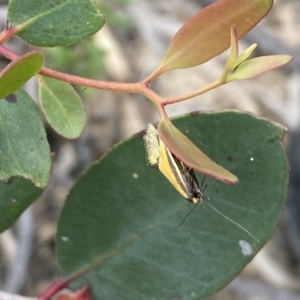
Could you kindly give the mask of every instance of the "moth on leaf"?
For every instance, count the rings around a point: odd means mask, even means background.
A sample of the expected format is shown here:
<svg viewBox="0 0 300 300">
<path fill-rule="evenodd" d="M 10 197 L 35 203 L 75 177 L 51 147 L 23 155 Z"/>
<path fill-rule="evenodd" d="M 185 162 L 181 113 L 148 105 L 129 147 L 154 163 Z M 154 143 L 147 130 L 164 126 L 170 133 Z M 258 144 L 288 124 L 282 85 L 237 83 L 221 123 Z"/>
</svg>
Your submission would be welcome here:
<svg viewBox="0 0 300 300">
<path fill-rule="evenodd" d="M 203 201 L 203 193 L 199 187 L 199 184 L 195 175 L 194 170 L 188 167 L 174 155 L 170 151 L 159 137 L 158 132 L 152 124 L 148 124 L 144 137 L 144 140 L 146 152 L 146 157 L 148 164 L 152 167 L 158 168 L 159 170 L 168 180 L 179 193 L 181 195 L 186 199 L 191 202 L 196 204 Z"/>
</svg>

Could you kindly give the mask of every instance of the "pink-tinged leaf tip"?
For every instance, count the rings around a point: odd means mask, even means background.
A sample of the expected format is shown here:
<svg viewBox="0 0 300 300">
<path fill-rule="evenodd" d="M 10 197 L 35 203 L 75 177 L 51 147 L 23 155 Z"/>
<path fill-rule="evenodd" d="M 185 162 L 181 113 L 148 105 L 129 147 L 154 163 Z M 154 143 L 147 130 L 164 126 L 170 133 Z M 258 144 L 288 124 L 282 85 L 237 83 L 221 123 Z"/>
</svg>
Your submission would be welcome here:
<svg viewBox="0 0 300 300">
<path fill-rule="evenodd" d="M 220 0 L 210 5 L 203 9 L 186 22 L 176 34 L 172 40 L 160 65 L 154 73 L 160 74 L 171 69 L 187 68 L 199 65 L 220 54 L 230 46 L 231 40 L 230 33 L 232 25 L 235 25 L 237 30 L 237 38 L 240 38 L 253 28 L 268 13 L 272 6 L 273 1 L 251 0 L 252 1 L 230 0 Z"/>
<path fill-rule="evenodd" d="M 252 78 L 274 69 L 275 69 L 284 65 L 288 63 L 292 60 L 292 57 L 288 55 L 273 55 L 271 56 L 267 56 L 259 57 L 244 61 L 244 62 L 240 64 L 235 72 L 227 77 L 227 82 L 235 80 L 246 79 Z"/>
<path fill-rule="evenodd" d="M 180 160 L 187 166 L 199 172 L 215 178 L 227 184 L 232 185 L 237 183 L 238 179 L 236 176 L 213 161 L 175 127 L 172 123 L 161 120 L 158 125 L 159 136 L 166 146 L 171 152 L 174 155 Z"/>
</svg>

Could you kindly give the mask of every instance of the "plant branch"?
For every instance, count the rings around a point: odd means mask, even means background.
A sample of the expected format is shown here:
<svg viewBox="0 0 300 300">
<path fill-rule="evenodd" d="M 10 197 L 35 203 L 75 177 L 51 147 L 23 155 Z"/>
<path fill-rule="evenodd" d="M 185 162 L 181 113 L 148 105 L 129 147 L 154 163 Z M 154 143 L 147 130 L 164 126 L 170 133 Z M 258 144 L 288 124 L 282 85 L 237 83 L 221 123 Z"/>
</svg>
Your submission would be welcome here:
<svg viewBox="0 0 300 300">
<path fill-rule="evenodd" d="M 220 86 L 227 82 L 217 80 L 215 81 L 202 88 L 189 93 L 183 95 L 178 97 L 169 98 L 165 98 L 161 103 L 163 106 L 167 105 L 180 102 L 186 100 L 200 95 L 211 90 Z"/>
<path fill-rule="evenodd" d="M 13 36 L 18 32 L 18 29 L 15 27 L 10 27 L 12 28 L 7 28 L 0 33 L 0 44 L 2 44 Z"/>
<path fill-rule="evenodd" d="M 145 84 L 143 83 L 126 83 L 108 82 L 96 80 L 85 78 L 78 76 L 72 75 L 43 67 L 40 71 L 39 74 L 47 76 L 56 79 L 73 84 L 99 89 L 106 90 L 111 90 L 117 92 L 139 93 L 144 88 Z M 0 45 L 0 53 L 7 58 L 11 60 L 16 60 L 19 56 L 13 52 L 9 49 L 2 45 Z"/>
<path fill-rule="evenodd" d="M 129 83 L 109 82 L 90 79 L 78 76 L 65 73 L 47 68 L 43 67 L 40 71 L 39 74 L 59 80 L 72 84 L 93 88 L 98 89 L 110 91 L 130 93 L 136 93 L 141 94 L 147 97 L 156 107 L 162 119 L 169 119 L 164 109 L 165 104 L 166 105 L 183 101 L 202 94 L 219 86 L 225 83 L 219 79 L 203 88 L 175 98 L 166 98 L 164 99 L 156 93 L 151 89 L 149 87 L 147 82 L 151 76 L 151 74 L 145 79 L 141 82 L 133 83 Z M 4 46 L 0 44 L 0 52 L 7 58 L 11 60 L 16 60 L 19 56 Z"/>
<path fill-rule="evenodd" d="M 0 52 L 3 56 L 12 61 L 17 59 L 19 57 L 18 55 L 14 53 L 10 50 L 4 46 L 2 45 L 0 45 Z"/>
<path fill-rule="evenodd" d="M 42 300 L 48 300 L 52 298 L 55 294 L 67 286 L 73 279 L 72 277 L 71 277 L 64 280 L 60 280 L 60 279 L 56 281 L 52 284 L 43 292 L 37 297 L 37 299 Z M 18 300 L 17 298 L 16 300 Z"/>
<path fill-rule="evenodd" d="M 163 73 L 164 73 L 164 70 L 159 67 L 157 68 L 142 81 L 146 84 L 148 84 L 150 83 L 158 77 Z"/>
<path fill-rule="evenodd" d="M 39 74 L 73 84 L 98 89 L 110 91 L 120 92 L 135 93 L 140 93 L 144 86 L 140 83 L 128 83 L 108 82 L 85 78 L 53 70 L 44 67 L 40 70 Z"/>
</svg>

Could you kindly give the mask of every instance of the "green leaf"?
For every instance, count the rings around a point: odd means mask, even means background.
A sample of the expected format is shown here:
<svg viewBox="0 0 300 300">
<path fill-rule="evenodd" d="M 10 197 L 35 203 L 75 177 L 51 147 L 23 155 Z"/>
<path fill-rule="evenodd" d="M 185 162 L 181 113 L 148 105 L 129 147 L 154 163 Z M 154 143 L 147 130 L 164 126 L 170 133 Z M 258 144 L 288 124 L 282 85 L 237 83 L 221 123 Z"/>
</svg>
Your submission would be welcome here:
<svg viewBox="0 0 300 300">
<path fill-rule="evenodd" d="M 231 28 L 231 40 L 230 51 L 226 64 L 226 70 L 227 64 L 229 68 L 230 67 L 232 63 L 237 57 L 239 52 L 238 41 L 237 30 L 235 25 L 232 25 Z"/>
<path fill-rule="evenodd" d="M 85 128 L 87 120 L 85 109 L 80 98 L 74 89 L 70 84 L 54 79 L 38 75 L 39 89 L 39 95 L 41 107 L 46 118 L 49 123 L 54 130 L 61 135 L 67 138 L 72 139 L 79 137 Z"/>
<path fill-rule="evenodd" d="M 82 39 L 92 35 L 101 29 L 105 22 L 105 18 L 96 7 L 94 1 L 90 0 L 51 0 L 47 1 L 33 0 L 10 0 L 8 10 L 8 19 L 12 27 L 17 27 L 19 36 L 27 42 L 35 46 L 46 47 L 60 46 L 74 44 Z"/>
<path fill-rule="evenodd" d="M 0 209 L 1 213 L 0 224 L 0 233 L 9 228 L 10 228 L 25 209 L 33 202 L 38 199 L 41 194 L 43 190 L 34 186 L 31 182 L 23 178 L 18 177 L 12 178 L 6 183 L 0 181 Z"/>
<path fill-rule="evenodd" d="M 212 160 L 204 153 L 198 148 L 183 134 L 171 123 L 167 123 L 163 120 L 161 120 L 158 125 L 158 129 L 160 137 L 169 150 L 180 160 L 184 162 L 184 164 L 193 169 L 204 174 L 211 176 L 228 184 L 235 184 L 238 182 L 238 178 L 233 174 Z"/>
<path fill-rule="evenodd" d="M 231 70 L 235 69 L 236 68 L 250 56 L 257 46 L 257 45 L 258 44 L 254 43 L 245 50 L 242 54 L 237 57 L 235 61 L 231 64 Z"/>
<path fill-rule="evenodd" d="M 266 56 L 258 57 L 251 59 L 245 61 L 238 66 L 236 71 L 232 74 L 228 75 L 225 82 L 229 82 L 234 80 L 249 79 L 257 76 L 274 69 L 282 66 L 288 63 L 292 60 L 292 57 L 288 55 L 273 55 L 271 56 Z"/>
<path fill-rule="evenodd" d="M 136 135 L 128 140 L 117 145 L 82 175 L 70 192 L 61 213 L 56 240 L 56 252 L 61 275 L 64 277 L 81 272 L 88 272 L 73 283 L 73 289 L 88 283 L 93 297 L 97 299 L 120 299 L 124 300 L 147 299 L 202 299 L 228 284 L 251 260 L 272 234 L 284 204 L 286 190 L 288 170 L 282 139 L 284 134 L 284 128 L 278 125 L 242 112 L 229 112 L 195 114 L 173 120 L 174 125 L 187 135 L 195 144 L 216 161 L 238 176 L 240 182 L 232 187 L 218 181 L 212 181 L 205 190 L 205 196 L 209 198 L 187 218 L 181 226 L 177 227 L 193 205 L 181 197 L 159 171 L 146 166 L 142 135 Z M 223 215 L 216 212 L 210 205 L 219 210 Z"/>
<path fill-rule="evenodd" d="M 168 70 L 173 69 L 187 68 L 199 65 L 207 61 L 216 56 L 228 48 L 230 45 L 231 25 L 235 25 L 237 30 L 237 36 L 240 38 L 253 28 L 271 9 L 273 0 L 253 0 L 249 1 L 231 0 L 222 0 L 214 3 L 203 9 L 186 22 L 180 30 L 176 34 L 172 40 L 161 63 L 156 72 L 160 74 Z"/>
<path fill-rule="evenodd" d="M 19 57 L 8 65 L 1 71 L 0 76 L 0 99 L 4 98 L 15 91 L 19 88 L 25 83 L 33 76 L 38 73 L 42 66 L 43 62 L 43 55 L 40 53 L 35 51 L 31 51 Z"/>
<path fill-rule="evenodd" d="M 14 92 L 15 98 L 15 102 L 0 101 L 0 181 L 7 181 L 13 177 L 22 177 L 32 182 L 36 187 L 45 188 L 49 182 L 51 167 L 50 150 L 45 131 L 37 106 L 26 92 L 22 90 L 19 90 Z"/>
</svg>

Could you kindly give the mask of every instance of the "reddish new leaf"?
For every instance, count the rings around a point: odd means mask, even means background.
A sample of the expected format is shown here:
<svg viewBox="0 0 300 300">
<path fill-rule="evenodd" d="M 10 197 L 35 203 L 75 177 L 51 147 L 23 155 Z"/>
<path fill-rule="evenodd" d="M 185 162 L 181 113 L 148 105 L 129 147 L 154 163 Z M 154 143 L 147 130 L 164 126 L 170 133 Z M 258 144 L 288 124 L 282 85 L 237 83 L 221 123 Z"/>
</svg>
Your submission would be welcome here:
<svg viewBox="0 0 300 300">
<path fill-rule="evenodd" d="M 213 161 L 205 154 L 183 134 L 170 122 L 166 122 L 165 120 L 161 120 L 158 125 L 158 129 L 159 135 L 161 139 L 172 153 L 186 165 L 191 168 L 197 171 L 215 178 L 224 182 L 231 185 L 238 182 L 238 178 L 227 170 Z"/>
<path fill-rule="evenodd" d="M 230 46 L 230 38 L 231 26 L 235 25 L 237 29 L 237 36 L 240 38 L 253 28 L 268 12 L 271 9 L 273 0 L 253 0 L 249 1 L 233 0 L 220 0 L 203 9 L 187 21 L 174 37 L 160 65 L 154 73 L 159 74 L 171 69 L 188 68 L 201 64 L 216 56 L 225 50 Z"/>
</svg>

